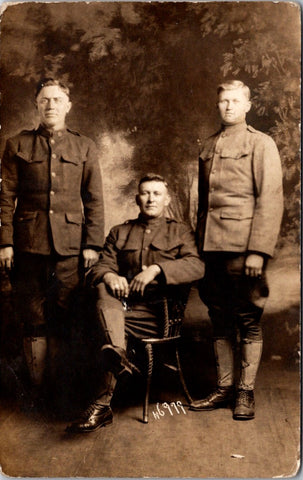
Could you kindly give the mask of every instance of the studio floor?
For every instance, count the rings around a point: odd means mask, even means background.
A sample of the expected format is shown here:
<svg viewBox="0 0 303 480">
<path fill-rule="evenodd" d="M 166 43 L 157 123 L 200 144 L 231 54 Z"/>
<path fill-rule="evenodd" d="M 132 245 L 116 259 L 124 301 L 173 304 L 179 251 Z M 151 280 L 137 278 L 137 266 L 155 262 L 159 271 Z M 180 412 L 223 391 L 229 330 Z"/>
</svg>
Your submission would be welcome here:
<svg viewBox="0 0 303 480">
<path fill-rule="evenodd" d="M 67 422 L 42 413 L 23 411 L 19 404 L 6 398 L 2 399 L 0 423 L 0 458 L 3 474 L 15 477 L 170 477 L 265 478 L 294 476 L 299 468 L 300 408 L 298 365 L 284 367 L 280 360 L 271 360 L 262 363 L 255 395 L 256 399 L 256 418 L 251 421 L 241 422 L 232 420 L 232 411 L 228 408 L 207 412 L 191 412 L 185 406 L 185 401 L 176 384 L 165 388 L 162 381 L 161 392 L 153 391 L 153 398 L 150 407 L 150 420 L 148 424 L 141 423 L 142 409 L 139 396 L 130 402 L 131 391 L 127 394 L 124 406 L 118 405 L 114 407 L 114 423 L 91 434 L 68 436 L 64 431 Z M 172 414 L 162 406 L 164 401 L 173 402 L 182 401 L 185 410 L 172 408 Z M 157 402 L 165 414 L 157 417 Z"/>
</svg>

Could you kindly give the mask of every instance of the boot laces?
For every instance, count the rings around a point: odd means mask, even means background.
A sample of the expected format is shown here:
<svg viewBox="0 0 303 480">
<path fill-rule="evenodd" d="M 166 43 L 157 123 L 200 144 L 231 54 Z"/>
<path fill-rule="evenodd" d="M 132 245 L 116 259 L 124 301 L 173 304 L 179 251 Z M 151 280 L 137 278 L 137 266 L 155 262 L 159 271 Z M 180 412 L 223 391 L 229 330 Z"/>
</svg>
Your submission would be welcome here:
<svg viewBox="0 0 303 480">
<path fill-rule="evenodd" d="M 253 399 L 253 392 L 250 390 L 239 390 L 238 392 L 237 399 L 237 403 L 245 404 L 250 403 Z"/>
</svg>

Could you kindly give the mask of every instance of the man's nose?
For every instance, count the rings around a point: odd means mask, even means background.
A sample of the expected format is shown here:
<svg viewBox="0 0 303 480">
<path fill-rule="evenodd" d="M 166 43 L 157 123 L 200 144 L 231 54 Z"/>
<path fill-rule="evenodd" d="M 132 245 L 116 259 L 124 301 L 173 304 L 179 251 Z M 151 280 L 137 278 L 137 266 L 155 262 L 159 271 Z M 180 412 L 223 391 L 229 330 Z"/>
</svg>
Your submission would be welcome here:
<svg viewBox="0 0 303 480">
<path fill-rule="evenodd" d="M 54 99 L 48 99 L 47 108 L 50 108 L 51 109 L 55 107 L 55 104 Z"/>
</svg>

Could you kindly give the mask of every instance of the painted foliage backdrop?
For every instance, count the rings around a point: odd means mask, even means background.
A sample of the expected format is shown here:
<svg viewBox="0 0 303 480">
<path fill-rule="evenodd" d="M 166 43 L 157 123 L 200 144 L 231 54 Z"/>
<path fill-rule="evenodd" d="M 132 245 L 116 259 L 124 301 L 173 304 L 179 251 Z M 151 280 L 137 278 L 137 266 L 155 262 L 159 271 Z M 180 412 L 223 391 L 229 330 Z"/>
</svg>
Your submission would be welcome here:
<svg viewBox="0 0 303 480">
<path fill-rule="evenodd" d="M 7 137 L 22 129 L 36 126 L 36 115 L 33 100 L 35 84 L 41 76 L 59 76 L 72 87 L 73 108 L 69 116 L 69 125 L 95 139 L 99 147 L 106 197 L 106 230 L 114 224 L 137 214 L 133 199 L 136 180 L 147 171 L 155 171 L 166 175 L 176 195 L 171 209 L 176 216 L 190 221 L 194 227 L 197 198 L 196 188 L 197 158 L 200 142 L 219 127 L 215 108 L 216 85 L 225 78 L 240 78 L 251 86 L 254 106 L 248 120 L 254 127 L 272 135 L 277 142 L 283 162 L 285 195 L 285 211 L 280 245 L 298 242 L 299 207 L 300 135 L 299 131 L 300 107 L 300 19 L 299 6 L 291 3 L 252 2 L 160 3 L 127 2 L 115 3 L 94 2 L 88 3 L 29 3 L 9 5 L 2 13 L 0 50 L 2 83 L 1 134 L 2 148 Z"/>
</svg>

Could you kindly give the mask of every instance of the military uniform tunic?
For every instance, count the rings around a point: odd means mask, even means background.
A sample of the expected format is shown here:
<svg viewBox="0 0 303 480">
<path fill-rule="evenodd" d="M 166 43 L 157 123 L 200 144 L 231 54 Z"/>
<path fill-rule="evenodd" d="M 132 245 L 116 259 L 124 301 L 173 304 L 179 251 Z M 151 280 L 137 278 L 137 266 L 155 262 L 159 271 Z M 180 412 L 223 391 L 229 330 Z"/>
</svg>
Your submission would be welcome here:
<svg viewBox="0 0 303 480">
<path fill-rule="evenodd" d="M 0 246 L 14 246 L 15 270 L 17 293 L 23 321 L 28 325 L 40 325 L 45 323 L 45 311 L 47 300 L 50 305 L 56 303 L 65 310 L 71 293 L 79 281 L 79 253 L 84 248 L 101 249 L 103 242 L 103 202 L 100 170 L 94 143 L 88 138 L 68 129 L 51 132 L 40 126 L 37 130 L 25 131 L 8 140 L 2 162 L 2 186 L 0 196 L 1 217 Z"/>
<path fill-rule="evenodd" d="M 215 337 L 229 336 L 233 330 L 233 323 L 236 318 L 244 337 L 260 339 L 261 331 L 255 323 L 259 321 L 268 291 L 265 276 L 265 267 L 261 279 L 251 278 L 245 275 L 245 263 L 248 253 L 256 253 L 264 256 L 266 266 L 266 259 L 272 256 L 279 232 L 283 208 L 282 173 L 280 157 L 274 141 L 267 135 L 254 129 L 244 122 L 233 126 L 223 126 L 221 130 L 207 139 L 200 154 L 199 165 L 199 201 L 197 235 L 199 250 L 206 263 L 206 272 L 201 291 L 202 298 L 209 307 L 209 312 L 214 324 Z"/>
<path fill-rule="evenodd" d="M 88 280 L 99 289 L 98 307 L 100 314 L 100 319 L 110 338 L 111 343 L 117 346 L 125 347 L 124 338 L 126 332 L 136 336 L 144 337 L 157 334 L 157 306 L 167 287 L 190 283 L 203 277 L 204 271 L 204 265 L 200 259 L 196 248 L 194 234 L 187 225 L 164 217 L 146 220 L 140 215 L 137 219 L 129 221 L 112 229 L 107 238 L 99 262 L 92 267 Z M 130 309 L 124 310 L 121 302 L 110 294 L 102 281 L 103 276 L 108 272 L 115 273 L 126 278 L 129 282 L 140 272 L 152 264 L 157 264 L 161 269 L 161 273 L 151 285 L 147 285 L 143 298 L 130 296 L 127 302 Z"/>
</svg>

